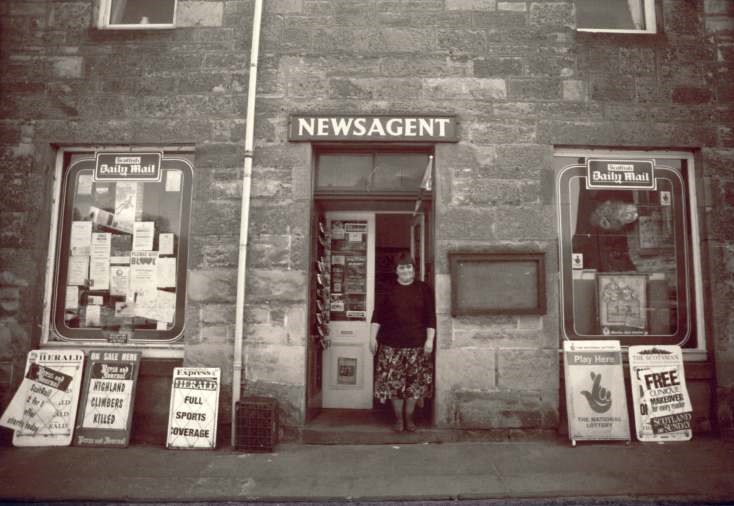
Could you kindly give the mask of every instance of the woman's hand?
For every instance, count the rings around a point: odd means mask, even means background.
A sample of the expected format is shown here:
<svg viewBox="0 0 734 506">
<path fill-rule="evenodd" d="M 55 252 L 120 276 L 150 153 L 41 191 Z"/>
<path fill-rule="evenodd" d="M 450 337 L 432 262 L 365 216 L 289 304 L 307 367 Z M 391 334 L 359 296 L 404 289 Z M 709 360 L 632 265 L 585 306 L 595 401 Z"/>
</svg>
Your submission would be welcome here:
<svg viewBox="0 0 734 506">
<path fill-rule="evenodd" d="M 426 329 L 426 340 L 423 347 L 424 353 L 429 354 L 433 352 L 435 337 L 435 329 L 430 327 Z"/>
<path fill-rule="evenodd" d="M 374 355 L 376 353 L 378 345 L 377 341 L 377 337 L 380 328 L 380 324 L 373 321 L 370 325 L 369 344 L 369 348 L 370 352 Z"/>
<path fill-rule="evenodd" d="M 423 352 L 427 354 L 431 354 L 434 346 L 433 339 L 429 339 L 424 343 Z"/>
</svg>

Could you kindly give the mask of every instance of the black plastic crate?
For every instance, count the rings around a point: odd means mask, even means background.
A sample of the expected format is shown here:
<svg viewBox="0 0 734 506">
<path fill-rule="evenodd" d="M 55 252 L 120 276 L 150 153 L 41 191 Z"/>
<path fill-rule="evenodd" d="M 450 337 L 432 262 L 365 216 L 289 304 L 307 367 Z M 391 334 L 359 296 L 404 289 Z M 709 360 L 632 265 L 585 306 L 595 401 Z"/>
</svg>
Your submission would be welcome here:
<svg viewBox="0 0 734 506">
<path fill-rule="evenodd" d="M 278 442 L 279 427 L 278 414 L 278 404 L 276 400 L 268 397 L 258 397 L 252 396 L 243 398 L 236 404 L 236 418 L 237 422 L 236 433 L 236 449 L 248 452 L 272 452 Z"/>
</svg>

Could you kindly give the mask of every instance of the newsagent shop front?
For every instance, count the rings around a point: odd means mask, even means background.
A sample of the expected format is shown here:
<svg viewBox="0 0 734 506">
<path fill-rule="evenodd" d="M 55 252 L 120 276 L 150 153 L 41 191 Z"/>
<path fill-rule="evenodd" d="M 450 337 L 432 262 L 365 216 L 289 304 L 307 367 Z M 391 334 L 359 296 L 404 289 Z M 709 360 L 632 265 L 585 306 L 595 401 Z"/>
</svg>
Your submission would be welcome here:
<svg viewBox="0 0 734 506">
<path fill-rule="evenodd" d="M 292 197 L 276 209 L 254 199 L 249 223 L 244 336 L 240 344 L 232 335 L 236 272 L 222 259 L 237 252 L 237 233 L 212 235 L 212 231 L 235 230 L 239 217 L 224 219 L 193 197 L 197 184 L 196 149 L 135 146 L 61 149 L 58 156 L 54 212 L 51 227 L 41 350 L 84 351 L 128 350 L 139 353 L 131 411 L 132 441 L 165 441 L 174 368 L 185 365 L 217 370 L 217 392 L 205 403 L 218 408 L 218 422 L 207 436 L 224 446 L 237 417 L 237 400 L 267 397 L 277 402 L 280 438 L 314 442 L 390 440 L 390 410 L 373 396 L 374 358 L 368 347 L 370 319 L 375 303 L 395 276 L 395 255 L 408 251 L 414 259 L 417 278 L 426 282 L 435 293 L 437 320 L 433 394 L 419 405 L 416 418 L 420 429 L 434 428 L 431 437 L 454 438 L 468 430 L 505 437 L 567 430 L 562 342 L 609 341 L 622 346 L 681 347 L 695 433 L 712 431 L 712 370 L 705 323 L 698 196 L 701 178 L 693 152 L 668 150 L 645 151 L 547 147 L 541 166 L 522 179 L 487 173 L 463 139 L 457 115 L 291 114 L 284 150 L 297 166 L 286 177 L 295 182 Z M 629 371 L 625 363 L 627 387 L 602 384 L 618 400 L 629 396 Z M 275 226 L 292 232 L 284 238 L 272 233 Z M 277 174 L 267 184 L 284 184 Z"/>
</svg>

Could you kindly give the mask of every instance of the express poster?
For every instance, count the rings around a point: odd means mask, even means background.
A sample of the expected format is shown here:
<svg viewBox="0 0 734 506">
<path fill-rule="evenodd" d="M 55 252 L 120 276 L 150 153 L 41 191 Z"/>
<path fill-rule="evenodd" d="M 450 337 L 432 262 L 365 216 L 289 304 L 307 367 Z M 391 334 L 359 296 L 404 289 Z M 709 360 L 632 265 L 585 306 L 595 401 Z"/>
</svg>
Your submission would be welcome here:
<svg viewBox="0 0 734 506">
<path fill-rule="evenodd" d="M 653 346 L 630 346 L 629 351 L 629 358 L 632 394 L 634 405 L 636 431 L 638 440 L 645 442 L 686 441 L 692 439 L 692 406 L 686 386 L 681 347 L 673 345 L 655 345 Z"/>
<path fill-rule="evenodd" d="M 78 446 L 99 446 L 126 447 L 129 443 L 133 408 L 141 353 L 136 351 L 93 350 L 89 352 L 89 358 L 84 381 L 80 412 L 76 424 L 74 443 Z"/>
<path fill-rule="evenodd" d="M 166 447 L 171 448 L 194 449 L 214 449 L 216 445 L 218 406 L 220 387 L 220 368 L 209 368 L 183 367 L 174 369 L 170 403 L 168 430 Z"/>
<path fill-rule="evenodd" d="M 33 350 L 29 352 L 26 363 L 25 376 L 15 395 L 0 419 L 0 425 L 14 430 L 13 442 L 14 446 L 67 446 L 71 444 L 79 396 L 84 360 L 84 352 L 80 350 Z"/>
<path fill-rule="evenodd" d="M 564 342 L 564 368 L 569 437 L 574 443 L 578 440 L 630 440 L 629 424 L 622 361 L 621 349 L 619 341 L 568 341 Z"/>
</svg>

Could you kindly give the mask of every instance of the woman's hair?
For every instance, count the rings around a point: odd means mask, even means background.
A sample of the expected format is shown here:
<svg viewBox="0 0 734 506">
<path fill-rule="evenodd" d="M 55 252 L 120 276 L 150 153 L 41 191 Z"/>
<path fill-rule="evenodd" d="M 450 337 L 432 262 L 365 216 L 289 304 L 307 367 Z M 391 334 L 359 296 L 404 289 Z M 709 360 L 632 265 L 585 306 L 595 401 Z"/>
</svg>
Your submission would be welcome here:
<svg viewBox="0 0 734 506">
<path fill-rule="evenodd" d="M 406 252 L 400 252 L 395 259 L 395 265 L 396 267 L 400 265 L 405 265 L 409 264 L 415 267 L 414 261 L 410 253 Z"/>
</svg>

